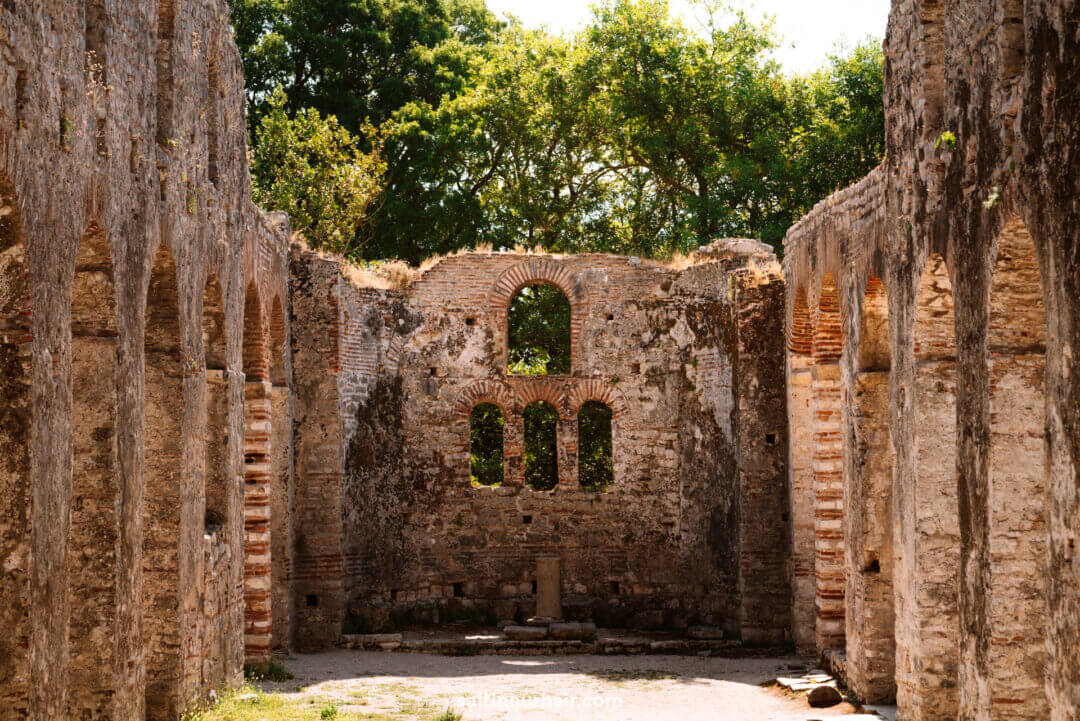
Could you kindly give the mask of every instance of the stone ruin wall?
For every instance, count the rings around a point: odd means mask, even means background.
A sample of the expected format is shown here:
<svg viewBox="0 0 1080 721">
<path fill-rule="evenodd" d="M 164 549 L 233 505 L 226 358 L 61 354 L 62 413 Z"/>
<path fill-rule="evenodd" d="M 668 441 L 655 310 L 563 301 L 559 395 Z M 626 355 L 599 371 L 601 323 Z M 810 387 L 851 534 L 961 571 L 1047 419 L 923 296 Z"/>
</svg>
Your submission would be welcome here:
<svg viewBox="0 0 1080 721">
<path fill-rule="evenodd" d="M 338 383 L 297 384 L 298 416 L 315 412 L 325 420 L 319 439 L 335 438 L 344 453 L 321 457 L 305 474 L 303 428 L 297 432 L 298 494 L 334 498 L 332 517 L 297 527 L 298 557 L 310 552 L 310 566 L 334 570 L 332 585 L 324 574 L 296 595 L 324 644 L 347 618 L 351 630 L 378 630 L 398 624 L 461 620 L 486 621 L 533 615 L 536 556 L 555 552 L 562 557 L 564 612 L 619 626 L 658 627 L 714 623 L 747 640 L 783 641 L 788 626 L 784 400 L 782 390 L 782 292 L 775 276 L 753 279 L 745 258 L 722 252 L 682 271 L 630 258 L 594 255 L 565 257 L 467 253 L 441 260 L 404 291 L 356 287 L 332 261 L 293 251 L 294 358 L 298 369 L 327 364 Z M 518 377 L 506 375 L 506 310 L 519 287 L 539 281 L 558 285 L 571 300 L 573 369 L 569 376 Z M 613 407 L 615 483 L 607 493 L 586 493 L 577 482 L 577 409 L 587 400 L 601 400 Z M 554 492 L 536 492 L 523 485 L 521 410 L 540 398 L 558 408 L 559 485 Z M 469 479 L 469 412 L 484 400 L 496 403 L 505 413 L 505 482 L 497 488 L 473 487 Z M 334 355 L 307 346 L 331 336 Z"/>
<path fill-rule="evenodd" d="M 861 183 L 824 202 L 789 232 L 786 242 L 792 469 L 795 546 L 794 636 L 840 666 L 860 697 L 883 702 L 896 694 L 901 719 L 1075 719 L 1080 708 L 1080 591 L 1074 548 L 1080 524 L 1076 467 L 1080 456 L 1080 404 L 1071 358 L 1080 333 L 1074 309 L 1079 294 L 1080 176 L 1076 171 L 1080 30 L 1080 5 L 1070 1 L 955 3 L 894 1 L 886 45 L 887 157 L 882 166 Z M 841 533 L 835 539 L 821 534 L 838 507 Z M 813 562 L 798 553 L 813 533 L 817 552 Z M 820 494 L 839 479 L 842 494 Z M 840 389 L 825 396 L 824 378 Z"/>
<path fill-rule="evenodd" d="M 7 718 L 176 718 L 184 706 L 238 677 L 246 654 L 257 662 L 269 648 L 261 566 L 242 566 L 258 557 L 263 504 L 243 487 L 262 489 L 258 463 L 244 465 L 246 437 L 257 445 L 258 421 L 244 402 L 269 382 L 260 369 L 285 364 L 287 323 L 280 310 L 287 295 L 287 220 L 263 215 L 251 202 L 246 160 L 245 96 L 239 55 L 232 43 L 225 0 L 187 3 L 93 0 L 84 3 L 8 0 L 0 4 L 0 347 L 4 389 L 0 402 L 0 611 L 0 716 Z"/>
</svg>

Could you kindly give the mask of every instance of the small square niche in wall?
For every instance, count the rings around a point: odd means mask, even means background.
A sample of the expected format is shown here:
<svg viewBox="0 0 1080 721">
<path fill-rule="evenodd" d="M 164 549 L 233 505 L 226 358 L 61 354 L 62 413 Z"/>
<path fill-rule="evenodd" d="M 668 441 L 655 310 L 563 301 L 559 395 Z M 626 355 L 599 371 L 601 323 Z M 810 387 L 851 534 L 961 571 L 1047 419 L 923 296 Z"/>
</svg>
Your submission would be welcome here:
<svg viewBox="0 0 1080 721">
<path fill-rule="evenodd" d="M 306 607 L 319 607 L 319 597 L 314 594 L 310 594 L 306 596 Z"/>
<path fill-rule="evenodd" d="M 471 327 L 476 325 L 476 320 L 477 319 L 469 317 L 471 318 L 466 318 L 465 322 L 466 326 L 467 326 Z"/>
</svg>

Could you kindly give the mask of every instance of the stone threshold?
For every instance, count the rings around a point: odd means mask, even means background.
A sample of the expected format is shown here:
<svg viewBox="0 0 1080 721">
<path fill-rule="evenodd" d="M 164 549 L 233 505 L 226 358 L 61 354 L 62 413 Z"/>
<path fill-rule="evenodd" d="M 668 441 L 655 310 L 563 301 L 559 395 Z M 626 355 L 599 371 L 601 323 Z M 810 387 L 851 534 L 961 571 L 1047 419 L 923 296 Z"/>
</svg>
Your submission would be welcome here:
<svg viewBox="0 0 1080 721">
<path fill-rule="evenodd" d="M 642 636 L 602 634 L 594 640 L 585 641 L 578 639 L 513 640 L 498 632 L 479 632 L 475 634 L 418 638 L 412 633 L 342 635 L 339 645 L 349 649 L 377 651 L 425 653 L 447 655 L 592 655 L 695 654 L 704 656 L 731 657 L 766 656 L 789 652 L 788 648 L 748 645 L 732 640 L 709 640 L 678 638 L 651 638 Z"/>
</svg>

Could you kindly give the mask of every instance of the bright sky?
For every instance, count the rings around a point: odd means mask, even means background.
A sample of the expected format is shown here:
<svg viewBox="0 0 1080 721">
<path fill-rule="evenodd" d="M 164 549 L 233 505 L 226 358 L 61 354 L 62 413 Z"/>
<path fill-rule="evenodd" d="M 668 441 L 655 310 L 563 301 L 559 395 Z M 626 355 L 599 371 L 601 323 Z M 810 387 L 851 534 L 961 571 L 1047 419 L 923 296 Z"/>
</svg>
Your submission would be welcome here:
<svg viewBox="0 0 1080 721">
<path fill-rule="evenodd" d="M 775 16 L 777 30 L 785 43 L 777 56 L 789 72 L 807 72 L 819 68 L 839 40 L 852 45 L 871 35 L 884 37 L 891 1 L 887 0 L 743 0 L 735 5 L 747 8 L 753 18 L 769 15 Z M 590 16 L 591 0 L 487 0 L 488 7 L 498 13 L 509 13 L 519 17 L 527 27 L 545 26 L 548 30 L 560 33 L 575 32 L 586 24 Z M 689 0 L 669 0 L 672 9 L 690 23 L 694 22 L 695 12 Z"/>
</svg>

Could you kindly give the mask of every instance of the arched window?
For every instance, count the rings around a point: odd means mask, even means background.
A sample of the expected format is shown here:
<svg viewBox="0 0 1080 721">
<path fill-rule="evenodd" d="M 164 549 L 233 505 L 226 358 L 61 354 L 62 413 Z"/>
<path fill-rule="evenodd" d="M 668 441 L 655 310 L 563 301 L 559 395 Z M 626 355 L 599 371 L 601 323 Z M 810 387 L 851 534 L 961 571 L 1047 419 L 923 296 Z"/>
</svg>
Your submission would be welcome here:
<svg viewBox="0 0 1080 721">
<path fill-rule="evenodd" d="M 511 301 L 508 314 L 508 373 L 524 375 L 569 374 L 571 370 L 571 306 L 566 296 L 558 287 L 548 284 L 539 284 L 522 287 Z"/>
<path fill-rule="evenodd" d="M 502 410 L 496 405 L 491 403 L 480 403 L 470 412 L 470 434 L 471 480 L 475 485 L 492 486 L 501 484 L 503 480 L 503 462 L 504 418 Z"/>
<path fill-rule="evenodd" d="M 597 401 L 590 401 L 583 404 L 578 413 L 578 457 L 580 485 L 587 491 L 598 492 L 607 491 L 613 481 L 612 430 L 612 410 L 610 406 Z"/>
<path fill-rule="evenodd" d="M 546 491 L 554 489 L 558 483 L 557 434 L 558 412 L 551 404 L 542 401 L 538 401 L 527 406 L 523 414 L 524 428 L 524 475 L 526 484 L 535 490 Z"/>
</svg>

